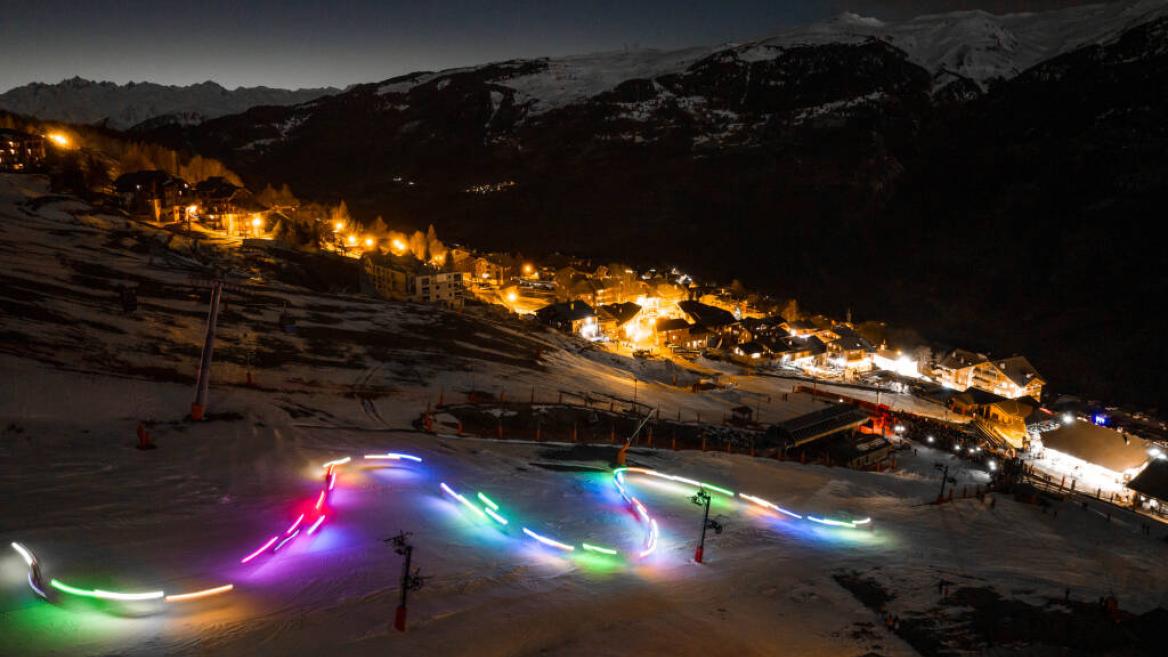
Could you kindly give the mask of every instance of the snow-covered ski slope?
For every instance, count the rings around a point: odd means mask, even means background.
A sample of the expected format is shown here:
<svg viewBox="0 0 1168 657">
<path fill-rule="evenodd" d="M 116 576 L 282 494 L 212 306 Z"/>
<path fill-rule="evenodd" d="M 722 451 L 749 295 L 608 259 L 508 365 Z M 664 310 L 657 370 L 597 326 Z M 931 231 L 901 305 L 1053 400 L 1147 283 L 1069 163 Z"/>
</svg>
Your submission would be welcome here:
<svg viewBox="0 0 1168 657">
<path fill-rule="evenodd" d="M 1079 600 L 1115 593 L 1124 608 L 1138 613 L 1163 604 L 1162 544 L 1116 518 L 1111 522 L 1092 511 L 1064 511 L 1057 517 L 1001 497 L 992 507 L 970 499 L 939 507 L 920 504 L 937 493 L 933 461 L 952 462 L 962 485 L 985 480 L 941 452 L 901 453 L 899 472 L 881 474 L 777 462 L 735 454 L 632 449 L 628 462 L 763 498 L 801 515 L 874 520 L 855 529 L 799 521 L 740 498 L 715 495 L 711 514 L 726 530 L 708 537 L 703 566 L 692 562 L 702 515 L 687 484 L 630 475 L 627 486 L 660 528 L 654 551 L 640 559 L 647 537 L 643 520 L 613 483 L 611 447 L 503 442 L 418 433 L 409 424 L 441 391 L 448 399 L 471 387 L 552 398 L 561 388 L 631 398 L 636 370 L 639 400 L 717 418 L 734 404 L 759 402 L 764 419 L 792 416 L 818 407 L 802 394 L 780 400 L 791 381 L 737 376 L 735 386 L 698 395 L 671 387 L 663 366 L 594 354 L 557 335 L 511 323 L 309 290 L 280 282 L 230 251 L 216 256 L 262 282 L 268 302 L 285 301 L 297 318 L 297 335 L 278 332 L 272 307 L 252 308 L 228 295 L 207 423 L 185 423 L 205 306 L 189 288 L 185 245 L 142 246 L 168 237 L 153 228 L 98 214 L 76 200 L 52 197 L 35 177 L 0 176 L 0 247 L 4 255 L 0 326 L 0 655 L 217 655 L 416 654 L 441 655 L 810 654 L 914 655 L 912 648 L 882 627 L 877 615 L 835 580 L 854 571 L 896 592 L 890 611 L 960 623 L 961 607 L 938 606 L 937 583 L 992 588 L 1005 597 L 1038 603 L 1071 587 Z M 7 545 L 14 540 L 34 550 L 45 576 L 82 590 L 179 594 L 232 584 L 230 593 L 177 602 L 96 600 L 66 593 L 48 604 L 29 589 L 27 563 Z M 359 457 L 339 471 L 323 524 L 281 547 L 240 563 L 273 535 L 285 533 L 322 490 L 322 463 L 348 455 Z M 414 561 L 427 583 L 410 597 L 408 633 L 391 630 L 401 561 L 382 540 L 403 530 L 413 533 Z M 511 524 L 575 547 L 571 555 L 471 510 L 440 488 L 443 482 L 467 498 L 488 495 Z M 109 284 L 116 279 L 138 284 L 139 310 L 125 316 Z M 369 467 L 363 456 L 391 452 L 415 455 L 423 461 Z M 134 450 L 138 422 L 146 421 L 158 450 Z M 242 350 L 252 350 L 257 388 L 244 387 Z M 577 554 L 583 543 L 619 550 L 622 555 Z"/>
</svg>

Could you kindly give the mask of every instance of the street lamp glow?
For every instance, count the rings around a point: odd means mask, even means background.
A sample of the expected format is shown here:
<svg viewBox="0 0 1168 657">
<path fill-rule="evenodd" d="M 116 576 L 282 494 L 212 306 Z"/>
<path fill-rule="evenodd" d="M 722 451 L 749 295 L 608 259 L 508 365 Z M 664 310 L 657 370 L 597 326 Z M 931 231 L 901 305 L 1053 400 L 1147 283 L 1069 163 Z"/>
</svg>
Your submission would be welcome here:
<svg viewBox="0 0 1168 657">
<path fill-rule="evenodd" d="M 261 227 L 263 223 L 262 219 L 258 216 L 254 216 L 251 222 L 252 226 L 257 229 Z"/>
<path fill-rule="evenodd" d="M 357 245 L 357 237 L 351 234 L 347 236 L 346 241 L 348 245 L 353 246 Z"/>
<path fill-rule="evenodd" d="M 374 246 L 375 242 L 373 238 L 369 237 L 367 237 L 364 241 L 364 246 L 367 248 L 371 248 Z"/>
<path fill-rule="evenodd" d="M 336 221 L 333 225 L 334 232 L 341 232 L 345 226 L 344 222 L 340 221 Z"/>
<path fill-rule="evenodd" d="M 1075 419 L 1072 413 L 1067 412 L 1062 415 L 1062 423 L 1065 425 L 1069 425 L 1073 423 Z"/>
<path fill-rule="evenodd" d="M 71 139 L 63 133 L 59 132 L 53 132 L 46 135 L 49 141 L 53 143 L 56 146 L 62 148 L 67 148 L 71 147 L 72 143 Z"/>
</svg>

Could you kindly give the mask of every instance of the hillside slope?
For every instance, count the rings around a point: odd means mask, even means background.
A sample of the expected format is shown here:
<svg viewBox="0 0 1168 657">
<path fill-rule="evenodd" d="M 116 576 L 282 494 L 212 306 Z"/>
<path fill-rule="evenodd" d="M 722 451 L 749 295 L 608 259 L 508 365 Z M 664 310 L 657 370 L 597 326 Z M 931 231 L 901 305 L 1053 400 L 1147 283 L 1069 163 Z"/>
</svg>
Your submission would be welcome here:
<svg viewBox="0 0 1168 657">
<path fill-rule="evenodd" d="M 698 394 L 674 387 L 646 361 L 597 355 L 575 340 L 513 320 L 370 299 L 340 291 L 346 274 L 315 281 L 295 255 L 238 250 L 237 244 L 205 240 L 197 251 L 186 238 L 55 195 L 35 176 L 0 175 L 0 247 L 6 266 L 0 288 L 0 491 L 5 502 L 0 543 L 0 629 L 5 655 L 355 655 L 482 655 L 775 654 L 980 655 L 991 645 L 1018 654 L 1044 652 L 1153 654 L 1167 586 L 1160 535 L 1147 536 L 1120 510 L 1071 507 L 1056 515 L 1002 496 L 993 504 L 965 498 L 943 506 L 923 504 L 937 494 L 934 462 L 944 461 L 961 487 L 983 484 L 988 474 L 948 450 L 901 451 L 897 472 L 862 472 L 731 454 L 634 447 L 629 462 L 759 495 L 808 514 L 874 518 L 860 530 L 798 522 L 719 495 L 710 512 L 725 528 L 707 539 L 704 565 L 692 563 L 700 512 L 681 483 L 630 476 L 628 484 L 660 525 L 656 550 L 632 561 L 563 553 L 469 511 L 440 487 L 489 493 L 514 523 L 559 538 L 639 551 L 643 531 L 611 480 L 615 446 L 462 439 L 440 423 L 439 436 L 415 431 L 410 423 L 442 394 L 449 403 L 471 389 L 551 402 L 559 391 L 627 401 L 639 376 L 638 398 L 663 410 L 716 418 L 734 405 L 752 403 L 773 420 L 823 407 L 779 378 L 741 377 L 727 389 Z M 208 421 L 186 422 L 206 308 L 196 278 L 216 265 L 233 279 L 220 320 Z M 18 541 L 36 552 L 46 578 L 107 591 L 192 591 L 231 582 L 231 593 L 179 603 L 94 601 L 77 595 L 44 602 L 28 587 L 28 568 L 8 543 Z M 353 456 L 337 477 L 320 530 L 245 564 L 240 560 L 274 532 L 284 532 L 323 486 L 322 462 Z M 409 599 L 409 632 L 391 630 L 400 561 L 384 540 L 400 531 L 412 532 L 413 564 L 428 579 Z M 418 456 L 423 462 L 378 467 L 361 456 L 393 451 Z M 1129 617 L 1119 625 L 1100 613 L 1096 599 L 1114 594 Z M 139 308 L 126 314 L 116 300 L 116 285 L 137 286 Z M 147 426 L 157 450 L 134 450 L 139 421 Z M 294 335 L 280 330 L 276 318 L 286 309 L 297 321 Z M 896 632 L 882 626 L 884 612 L 903 620 Z"/>
</svg>

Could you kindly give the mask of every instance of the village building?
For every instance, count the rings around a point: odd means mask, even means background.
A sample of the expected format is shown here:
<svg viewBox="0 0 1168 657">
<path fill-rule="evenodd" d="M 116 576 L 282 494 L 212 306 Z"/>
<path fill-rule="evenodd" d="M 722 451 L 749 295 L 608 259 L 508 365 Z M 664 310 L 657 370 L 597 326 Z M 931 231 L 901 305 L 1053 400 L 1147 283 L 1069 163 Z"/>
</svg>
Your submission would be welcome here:
<svg viewBox="0 0 1168 657">
<path fill-rule="evenodd" d="M 916 379 L 922 378 L 918 360 L 900 351 L 895 351 L 885 348 L 880 348 L 872 356 L 872 361 L 875 368 L 897 374 L 906 377 Z"/>
<path fill-rule="evenodd" d="M 714 334 L 728 338 L 731 343 L 737 342 L 742 331 L 742 327 L 732 313 L 723 309 L 701 303 L 697 301 L 688 300 L 677 303 L 678 309 L 695 325 L 700 326 Z"/>
<path fill-rule="evenodd" d="M 497 287 L 502 285 L 518 274 L 518 264 L 515 258 L 509 255 L 501 253 L 492 253 L 487 255 L 464 259 L 462 267 L 469 274 L 476 284 L 483 284 L 492 285 Z"/>
<path fill-rule="evenodd" d="M 988 438 L 1001 446 L 1020 450 L 1028 448 L 1030 440 L 1029 424 L 1033 422 L 1038 403 L 1028 399 L 1012 399 L 974 388 L 962 391 L 946 390 L 931 396 L 955 413 L 973 418 L 973 426 L 978 429 Z"/>
<path fill-rule="evenodd" d="M 143 170 L 123 174 L 114 181 L 114 188 L 121 207 L 131 214 L 149 216 L 155 221 L 182 221 L 192 217 L 190 208 L 196 201 L 194 191 L 189 184 L 181 178 L 160 170 Z"/>
<path fill-rule="evenodd" d="M 461 308 L 465 301 L 468 277 L 465 272 L 450 271 L 418 260 L 409 255 L 379 254 L 364 254 L 361 259 L 363 276 L 362 285 L 384 299 L 441 305 L 453 308 Z"/>
<path fill-rule="evenodd" d="M 756 364 L 769 354 L 767 350 L 760 342 L 755 342 L 751 341 L 737 344 L 731 350 L 736 359 L 749 364 Z"/>
<path fill-rule="evenodd" d="M 202 223 L 213 229 L 222 231 L 230 236 L 256 237 L 266 231 L 267 225 L 266 215 L 268 208 L 257 201 L 253 194 L 247 189 L 234 184 L 222 177 L 215 176 L 199 182 L 194 187 L 196 204 L 195 217 Z"/>
<path fill-rule="evenodd" d="M 769 345 L 770 351 L 782 364 L 800 367 L 812 365 L 826 352 L 826 345 L 816 337 L 799 337 L 789 336 L 784 338 L 779 338 Z M 764 343 L 769 340 L 762 338 Z"/>
<path fill-rule="evenodd" d="M 783 322 L 774 318 L 768 318 L 746 317 L 739 321 L 739 339 L 744 342 L 757 340 L 763 338 L 770 338 L 774 339 L 788 336 L 787 331 L 781 326 Z"/>
<path fill-rule="evenodd" d="M 780 327 L 787 331 L 790 336 L 795 337 L 809 337 L 815 335 L 819 329 L 816 325 L 811 322 L 803 320 L 794 320 L 792 321 L 785 321 L 779 324 Z"/>
<path fill-rule="evenodd" d="M 708 347 L 712 336 L 711 332 L 703 326 L 691 324 L 683 318 L 669 318 L 665 319 L 659 319 L 655 327 L 658 345 L 663 348 L 676 348 L 691 350 L 700 350 Z"/>
<path fill-rule="evenodd" d="M 551 304 L 535 312 L 537 320 L 542 323 L 562 331 L 590 339 L 598 336 L 597 316 L 590 304 L 580 301 L 569 301 Z"/>
<path fill-rule="evenodd" d="M 838 368 L 851 372 L 864 372 L 872 369 L 873 365 L 871 355 L 875 350 L 867 340 L 854 334 L 850 335 L 844 333 L 835 339 L 826 343 L 826 351 L 824 355 L 824 362 Z"/>
<path fill-rule="evenodd" d="M 1159 452 L 1158 456 L 1147 463 L 1146 467 L 1129 482 L 1128 488 L 1135 493 L 1134 504 L 1137 508 L 1164 516 L 1168 516 L 1168 461 L 1164 458 L 1162 449 L 1154 448 Z"/>
<path fill-rule="evenodd" d="M 1045 381 L 1027 359 L 1021 356 L 1015 356 L 999 359 L 991 359 L 984 355 L 956 348 L 946 355 L 934 368 L 935 376 L 942 385 L 957 390 L 965 390 L 971 387 L 1011 399 L 1027 396 L 1040 400 Z"/>
<path fill-rule="evenodd" d="M 1042 458 L 1044 465 L 1052 470 L 1066 472 L 1069 477 L 1078 479 L 1078 489 L 1088 493 L 1095 493 L 1099 491 L 1121 491 L 1144 467 L 1153 456 L 1149 453 L 1154 444 L 1140 437 L 1076 419 L 1058 424 L 1056 428 L 1041 434 Z"/>
<path fill-rule="evenodd" d="M 767 446 L 776 448 L 791 458 L 818 460 L 822 459 L 840 465 L 859 468 L 874 466 L 885 458 L 891 450 L 891 444 L 882 436 L 861 431 L 873 418 L 866 412 L 853 406 L 844 404 L 834 404 L 822 409 L 775 424 L 768 429 L 765 442 Z"/>
<path fill-rule="evenodd" d="M 23 172 L 39 170 L 44 164 L 47 153 L 46 142 L 43 137 L 21 131 L 4 128 L 0 128 L 0 172 Z"/>
<path fill-rule="evenodd" d="M 596 308 L 600 333 L 607 336 L 616 338 L 625 337 L 625 327 L 641 313 L 641 306 L 631 302 L 602 305 Z"/>
</svg>

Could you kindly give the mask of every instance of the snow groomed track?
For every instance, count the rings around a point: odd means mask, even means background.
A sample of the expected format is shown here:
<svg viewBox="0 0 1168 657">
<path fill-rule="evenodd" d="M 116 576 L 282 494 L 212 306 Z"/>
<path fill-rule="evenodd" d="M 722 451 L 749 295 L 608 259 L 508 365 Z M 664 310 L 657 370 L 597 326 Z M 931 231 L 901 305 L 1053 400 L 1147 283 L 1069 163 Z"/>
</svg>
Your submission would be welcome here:
<svg viewBox="0 0 1168 657">
<path fill-rule="evenodd" d="M 448 497 L 481 519 L 490 521 L 498 530 L 511 534 L 520 534 L 540 545 L 564 554 L 592 554 L 630 563 L 649 556 L 657 549 L 659 526 L 644 504 L 630 492 L 627 475 L 641 475 L 720 495 L 730 500 L 739 499 L 776 517 L 843 529 L 855 529 L 872 524 L 869 517 L 857 519 L 831 518 L 795 512 L 759 497 L 705 482 L 647 468 L 622 466 L 612 470 L 612 481 L 623 500 L 635 514 L 643 530 L 637 548 L 622 550 L 585 541 L 566 542 L 520 525 L 513 525 L 504 508 L 484 492 L 478 490 L 471 500 L 442 480 L 438 488 Z M 40 598 L 53 603 L 61 595 L 127 603 L 150 602 L 175 603 L 191 602 L 235 591 L 234 583 L 225 583 L 194 591 L 170 594 L 161 589 L 125 592 L 83 588 L 51 578 L 46 586 L 40 563 L 33 551 L 22 543 L 14 542 L 10 545 L 27 564 L 29 588 Z M 301 537 L 310 537 L 317 533 L 330 514 L 329 500 L 337 482 L 340 468 L 353 462 L 355 457 L 348 456 L 321 464 L 322 482 L 319 491 L 296 508 L 295 517 L 286 529 L 269 537 L 239 560 L 239 564 L 248 564 L 266 556 L 273 558 L 283 547 Z M 422 463 L 422 458 L 409 454 L 388 452 L 364 455 L 361 460 L 371 467 Z"/>
</svg>

